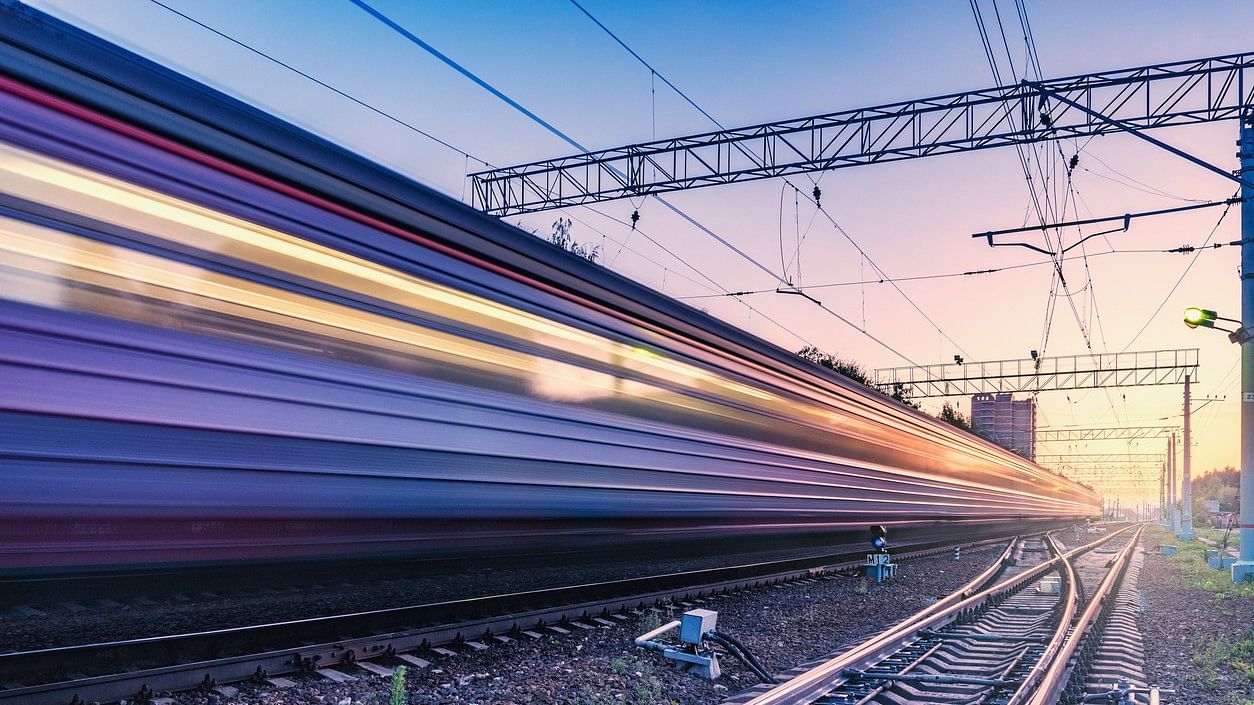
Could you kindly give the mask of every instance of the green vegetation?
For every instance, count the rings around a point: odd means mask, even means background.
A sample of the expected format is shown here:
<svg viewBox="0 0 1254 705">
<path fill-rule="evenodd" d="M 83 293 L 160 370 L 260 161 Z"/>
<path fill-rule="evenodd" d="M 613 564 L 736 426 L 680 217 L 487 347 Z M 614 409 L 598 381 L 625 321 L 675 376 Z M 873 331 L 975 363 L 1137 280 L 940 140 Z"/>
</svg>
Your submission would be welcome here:
<svg viewBox="0 0 1254 705">
<path fill-rule="evenodd" d="M 397 667 L 393 670 L 391 689 L 390 705 L 405 705 L 406 701 L 405 694 L 405 682 L 407 670 L 406 666 L 402 665 Z"/>
<path fill-rule="evenodd" d="M 1199 527 L 1195 526 L 1195 535 L 1204 538 L 1214 541 L 1218 544 L 1222 544 L 1224 541 L 1225 530 L 1206 527 Z M 1229 534 L 1227 538 L 1227 545 L 1231 548 L 1239 548 L 1239 531 L 1234 528 Z"/>
<path fill-rule="evenodd" d="M 830 370 L 879 393 L 885 393 L 876 386 L 870 373 L 858 363 L 840 358 L 811 346 L 807 346 L 798 351 L 798 356 L 810 362 Z M 896 385 L 895 389 L 885 395 L 915 408 L 919 406 L 908 399 L 903 385 Z"/>
<path fill-rule="evenodd" d="M 1227 637 L 1221 637 L 1213 641 L 1198 645 L 1198 649 L 1190 659 L 1192 663 L 1201 669 L 1203 681 L 1207 688 L 1214 689 L 1219 683 L 1220 669 L 1225 667 L 1233 670 L 1240 677 L 1254 684 L 1254 639 L 1234 640 Z"/>
<path fill-rule="evenodd" d="M 1177 554 L 1168 558 L 1169 563 L 1179 573 L 1190 587 L 1212 593 L 1214 601 L 1219 602 L 1233 598 L 1247 598 L 1254 597 L 1254 583 L 1233 584 L 1230 571 L 1223 571 L 1210 568 L 1205 558 L 1205 552 L 1208 547 L 1196 541 L 1181 541 L 1168 531 L 1155 527 L 1152 531 L 1151 545 L 1162 543 L 1177 545 L 1180 549 Z"/>
<path fill-rule="evenodd" d="M 560 218 L 552 224 L 552 230 L 548 238 L 549 242 L 571 253 L 595 263 L 601 253 L 601 247 L 578 242 L 572 235 L 572 221 L 568 218 Z"/>
<path fill-rule="evenodd" d="M 1219 512 L 1237 512 L 1239 508 L 1239 472 L 1231 466 L 1220 469 L 1192 478 L 1192 513 L 1195 526 L 1207 526 L 1209 517 L 1206 506 L 1207 501 L 1216 501 L 1219 505 Z"/>
<path fill-rule="evenodd" d="M 648 609 L 641 618 L 638 628 L 638 632 L 642 634 L 654 630 L 661 626 L 660 611 L 655 609 Z"/>
<path fill-rule="evenodd" d="M 945 402 L 938 418 L 954 426 L 966 431 L 973 433 L 977 433 L 976 428 L 971 420 L 949 402 Z"/>
<path fill-rule="evenodd" d="M 657 667 L 652 659 L 635 654 L 631 654 L 616 658 L 611 662 L 611 670 L 625 682 L 626 687 L 615 687 L 615 684 L 608 684 L 598 688 L 585 687 L 581 692 L 578 701 L 579 705 L 654 705 L 660 702 L 667 702 L 664 698 L 664 685 L 656 673 Z"/>
</svg>

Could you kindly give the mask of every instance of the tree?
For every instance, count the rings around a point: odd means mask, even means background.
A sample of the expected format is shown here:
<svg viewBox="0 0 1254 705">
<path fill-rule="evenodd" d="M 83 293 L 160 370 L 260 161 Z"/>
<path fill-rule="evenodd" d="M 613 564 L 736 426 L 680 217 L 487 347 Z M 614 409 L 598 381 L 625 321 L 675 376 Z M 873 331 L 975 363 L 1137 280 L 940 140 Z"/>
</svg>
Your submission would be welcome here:
<svg viewBox="0 0 1254 705">
<path fill-rule="evenodd" d="M 955 406 L 945 401 L 938 418 L 952 425 L 961 429 L 973 433 L 977 433 L 970 419 L 963 414 Z"/>
<path fill-rule="evenodd" d="M 811 346 L 806 346 L 796 353 L 805 360 L 830 370 L 877 392 L 883 394 L 885 393 L 877 387 L 868 371 L 856 362 L 842 359 Z M 902 385 L 897 385 L 894 390 L 885 395 L 915 408 L 919 406 L 909 400 Z"/>
<path fill-rule="evenodd" d="M 585 243 L 580 243 L 572 236 L 572 221 L 568 218 L 560 218 L 552 224 L 552 231 L 548 239 L 553 244 L 571 253 L 595 263 L 600 255 L 601 246 L 591 246 Z"/>
<path fill-rule="evenodd" d="M 969 432 L 999 446 L 1018 454 L 1023 455 L 1020 451 L 1014 448 L 1007 447 L 977 425 L 974 420 L 961 413 L 959 409 L 950 403 L 945 401 L 938 418 L 956 427 Z"/>
<path fill-rule="evenodd" d="M 1209 514 L 1206 507 L 1207 500 L 1217 501 L 1221 512 L 1239 512 L 1239 472 L 1234 468 L 1229 466 L 1221 470 L 1215 470 L 1191 479 L 1191 490 L 1193 506 L 1192 513 L 1195 524 L 1205 526 L 1208 522 Z"/>
</svg>

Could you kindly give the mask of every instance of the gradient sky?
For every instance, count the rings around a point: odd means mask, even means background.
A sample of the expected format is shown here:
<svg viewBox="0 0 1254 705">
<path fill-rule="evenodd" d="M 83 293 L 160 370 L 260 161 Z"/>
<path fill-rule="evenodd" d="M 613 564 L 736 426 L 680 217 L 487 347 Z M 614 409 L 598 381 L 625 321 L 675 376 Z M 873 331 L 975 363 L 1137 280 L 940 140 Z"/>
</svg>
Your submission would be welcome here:
<svg viewBox="0 0 1254 705">
<path fill-rule="evenodd" d="M 733 126 L 986 87 L 993 85 L 968 2 L 819 3 L 653 2 L 614 3 L 585 0 L 590 11 L 722 123 Z M 465 3 L 374 0 L 374 7 L 592 149 L 709 130 L 710 123 L 660 83 L 653 98 L 650 74 L 566 0 Z M 345 0 L 162 0 L 171 6 L 491 163 L 503 165 L 568 154 L 570 147 Z M 1226 396 L 1195 414 L 1195 472 L 1238 463 L 1239 380 L 1237 347 L 1215 332 L 1187 330 L 1180 322 L 1180 310 L 1195 303 L 1238 314 L 1237 247 L 1203 252 L 1158 316 L 1150 318 L 1191 260 L 1178 254 L 1097 253 L 1201 244 L 1214 226 L 1220 210 L 1207 210 L 1135 222 L 1131 230 L 1093 243 L 1088 258 L 1065 265 L 1074 302 L 1099 351 L 1200 347 L 1199 396 Z M 1041 261 L 1041 255 L 1013 248 L 990 249 L 969 233 L 1022 224 L 1030 200 L 1014 151 L 1003 149 L 842 170 L 822 175 L 823 203 L 840 224 L 891 277 L 957 272 Z M 31 4 L 226 91 L 458 198 L 465 198 L 465 173 L 481 166 L 214 35 L 148 0 L 39 0 Z M 1252 50 L 1248 28 L 1254 25 L 1254 4 L 1233 2 L 1027 2 L 1044 74 L 1056 76 Z M 1055 356 L 1087 353 L 1072 309 L 1060 298 L 1046 344 L 1042 336 L 1051 269 L 1038 266 L 990 275 L 900 284 L 902 288 L 973 360 L 1021 358 L 1034 348 Z M 778 272 L 797 250 L 798 229 L 807 233 L 787 274 L 805 286 L 873 277 L 855 249 L 825 221 L 803 203 L 797 212 L 778 179 L 676 193 L 667 199 Z M 776 282 L 702 233 L 648 201 L 641 206 L 640 230 L 672 250 L 675 258 L 623 224 L 633 206 L 623 201 L 569 210 L 576 238 L 602 246 L 605 265 L 673 296 L 710 294 L 700 271 L 731 291 L 771 288 Z M 1221 199 L 1233 194 L 1233 184 L 1130 136 L 1096 138 L 1083 149 L 1074 179 L 1084 217 L 1182 205 L 1182 199 Z M 905 365 L 903 360 L 799 297 L 764 294 L 748 299 L 760 314 L 727 297 L 691 302 L 791 350 L 810 342 L 870 368 Z M 918 363 L 943 363 L 959 352 L 886 283 L 813 290 L 814 295 Z M 1180 386 L 1042 393 L 1039 426 L 1093 426 L 1180 423 Z M 1225 168 L 1235 168 L 1236 122 L 1156 131 L 1156 136 Z M 1085 452 L 1160 453 L 1163 442 L 1093 444 Z M 558 213 L 542 213 L 509 220 L 546 232 Z M 1240 239 L 1236 210 L 1219 226 L 1215 242 Z M 1008 36 L 1021 66 L 1023 40 Z M 1002 0 L 1003 17 L 1014 17 L 1014 3 Z M 1067 446 L 1042 447 L 1039 452 L 1068 452 Z"/>
</svg>

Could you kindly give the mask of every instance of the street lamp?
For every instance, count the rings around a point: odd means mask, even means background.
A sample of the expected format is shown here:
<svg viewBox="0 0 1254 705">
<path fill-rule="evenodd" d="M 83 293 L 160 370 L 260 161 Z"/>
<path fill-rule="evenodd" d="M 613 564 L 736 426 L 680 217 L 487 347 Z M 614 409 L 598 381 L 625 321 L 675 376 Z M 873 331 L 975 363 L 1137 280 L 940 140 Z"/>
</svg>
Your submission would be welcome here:
<svg viewBox="0 0 1254 705">
<path fill-rule="evenodd" d="M 1251 339 L 1254 335 L 1248 328 L 1241 326 L 1241 321 L 1220 316 L 1215 311 L 1198 307 L 1189 307 L 1184 310 L 1184 324 L 1191 328 L 1203 327 L 1216 329 L 1227 333 L 1231 343 L 1243 344 Z M 1226 321 L 1237 325 L 1236 329 L 1228 329 L 1216 325 L 1216 321 Z"/>
<path fill-rule="evenodd" d="M 1239 320 L 1219 316 L 1215 311 L 1198 307 L 1189 307 L 1184 310 L 1184 323 L 1191 328 L 1205 327 L 1227 332 L 1230 341 L 1241 346 L 1242 379 L 1241 444 L 1241 537 L 1243 541 L 1238 561 L 1232 566 L 1232 578 L 1235 583 L 1254 579 L 1254 537 L 1254 482 L 1254 452 L 1254 414 L 1247 407 L 1254 402 L 1254 392 L 1251 388 L 1254 377 L 1254 346 L 1245 344 L 1254 339 L 1254 326 L 1246 326 Z M 1243 127 L 1242 156 L 1243 169 L 1247 167 L 1247 157 L 1254 158 L 1254 131 Z M 1242 292 L 1244 299 L 1242 310 L 1244 319 L 1249 320 L 1254 310 L 1250 287 L 1251 279 L 1243 279 Z M 1254 229 L 1254 212 L 1243 206 L 1243 234 Z M 1249 272 L 1254 248 L 1242 244 L 1243 271 Z M 1231 330 L 1217 326 L 1215 321 L 1225 321 L 1237 325 Z M 1254 161 L 1248 165 L 1254 171 Z M 1248 187 L 1243 187 L 1243 193 L 1249 191 Z"/>
</svg>

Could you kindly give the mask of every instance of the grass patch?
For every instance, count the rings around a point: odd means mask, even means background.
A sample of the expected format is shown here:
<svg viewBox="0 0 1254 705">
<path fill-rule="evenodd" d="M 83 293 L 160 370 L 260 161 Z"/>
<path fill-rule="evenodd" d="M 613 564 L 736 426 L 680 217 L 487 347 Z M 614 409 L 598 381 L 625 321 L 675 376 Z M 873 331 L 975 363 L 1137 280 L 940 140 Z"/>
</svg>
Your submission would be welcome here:
<svg viewBox="0 0 1254 705">
<path fill-rule="evenodd" d="M 662 702 L 673 702 L 663 698 L 664 692 L 664 683 L 656 674 L 657 665 L 649 658 L 633 654 L 613 659 L 611 666 L 614 673 L 624 678 L 625 686 L 606 685 L 599 688 L 586 687 L 581 690 L 576 701 L 580 705 L 655 705 Z"/>
<path fill-rule="evenodd" d="M 1230 571 L 1212 569 L 1205 560 L 1205 552 L 1208 547 L 1196 541 L 1184 541 L 1178 539 L 1168 531 L 1156 527 L 1151 530 L 1149 545 L 1153 546 L 1160 543 L 1179 546 L 1179 552 L 1167 559 L 1171 566 L 1181 574 L 1187 584 L 1194 589 L 1210 592 L 1217 602 L 1229 599 L 1254 597 L 1254 583 L 1249 582 L 1238 584 L 1233 583 Z"/>
<path fill-rule="evenodd" d="M 1242 678 L 1247 682 L 1254 683 L 1254 639 L 1235 640 L 1223 636 L 1201 645 L 1189 660 L 1201 670 L 1204 685 L 1211 690 L 1218 686 L 1220 673 L 1224 670 L 1231 669 L 1236 677 Z"/>
<path fill-rule="evenodd" d="M 1223 544 L 1224 530 L 1204 527 L 1195 527 L 1195 535 L 1212 540 L 1219 544 Z M 1228 546 L 1232 548 L 1239 548 L 1239 530 L 1234 528 L 1228 538 Z"/>
</svg>

